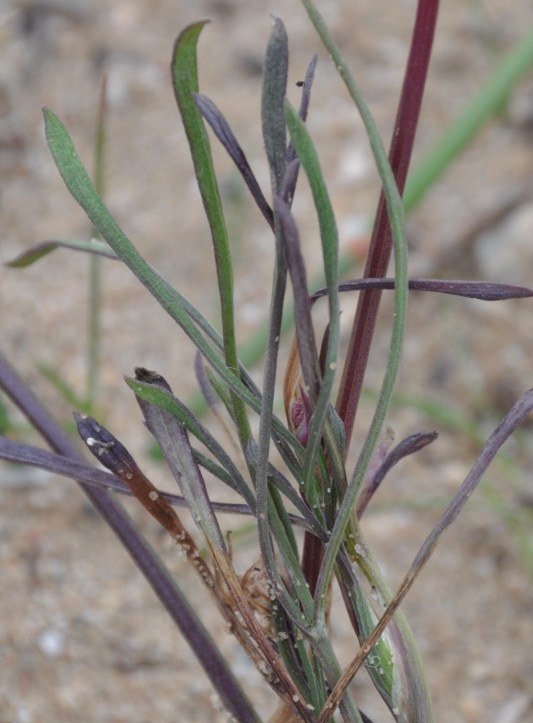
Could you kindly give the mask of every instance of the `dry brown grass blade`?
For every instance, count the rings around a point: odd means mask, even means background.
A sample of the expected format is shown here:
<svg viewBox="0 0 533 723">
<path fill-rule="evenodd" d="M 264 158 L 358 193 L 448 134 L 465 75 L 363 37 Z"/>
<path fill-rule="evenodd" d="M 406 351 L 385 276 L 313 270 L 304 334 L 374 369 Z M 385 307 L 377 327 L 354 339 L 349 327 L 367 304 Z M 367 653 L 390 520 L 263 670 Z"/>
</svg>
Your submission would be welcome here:
<svg viewBox="0 0 533 723">
<path fill-rule="evenodd" d="M 298 712 L 299 720 L 312 722 L 312 716 L 300 694 L 287 672 L 278 653 L 260 625 L 233 566 L 230 556 L 213 545 L 209 547 L 215 570 L 215 574 L 200 554 L 195 541 L 185 528 L 175 510 L 162 496 L 159 491 L 140 469 L 129 452 L 109 431 L 85 414 L 75 415 L 79 433 L 94 456 L 127 486 L 151 516 L 155 518 L 177 543 L 200 576 L 202 581 L 214 596 L 216 603 L 234 634 L 267 681 L 290 708 Z"/>
<path fill-rule="evenodd" d="M 75 414 L 75 418 L 80 435 L 93 455 L 122 482 L 128 487 L 136 498 L 152 517 L 154 517 L 176 542 L 205 584 L 212 589 L 215 582 L 213 573 L 201 555 L 194 540 L 184 526 L 175 510 L 140 469 L 128 451 L 111 433 L 86 414 Z"/>
</svg>

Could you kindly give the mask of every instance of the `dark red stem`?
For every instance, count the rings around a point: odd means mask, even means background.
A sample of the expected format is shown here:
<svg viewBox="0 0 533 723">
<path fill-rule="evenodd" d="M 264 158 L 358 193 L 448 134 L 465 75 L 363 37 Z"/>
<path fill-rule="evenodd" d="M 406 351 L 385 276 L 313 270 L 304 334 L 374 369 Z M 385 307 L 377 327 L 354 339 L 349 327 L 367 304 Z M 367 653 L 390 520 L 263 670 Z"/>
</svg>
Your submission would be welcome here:
<svg viewBox="0 0 533 723">
<path fill-rule="evenodd" d="M 439 5 L 439 0 L 419 0 L 408 60 L 390 149 L 389 158 L 399 191 L 403 194 L 416 133 L 431 52 Z M 348 449 L 353 429 L 381 297 L 381 291 L 369 290 L 360 293 L 337 402 L 337 410 L 345 425 Z M 392 236 L 383 192 L 380 197 L 364 277 L 385 277 L 392 249 Z"/>
</svg>

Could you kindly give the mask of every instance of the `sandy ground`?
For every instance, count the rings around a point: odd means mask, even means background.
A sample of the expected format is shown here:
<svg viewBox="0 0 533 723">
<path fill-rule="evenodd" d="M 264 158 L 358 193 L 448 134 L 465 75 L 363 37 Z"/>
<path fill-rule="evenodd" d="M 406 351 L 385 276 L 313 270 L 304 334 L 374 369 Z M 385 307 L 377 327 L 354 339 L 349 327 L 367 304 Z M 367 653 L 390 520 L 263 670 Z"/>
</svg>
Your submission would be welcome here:
<svg viewBox="0 0 533 723">
<path fill-rule="evenodd" d="M 201 86 L 227 114 L 263 185 L 268 181 L 258 122 L 261 60 L 274 11 L 285 19 L 291 43 L 291 95 L 295 102 L 309 56 L 317 50 L 319 62 L 309 123 L 331 188 L 343 249 L 353 248 L 375 206 L 378 185 L 362 127 L 300 4 L 230 0 L 5 2 L 0 5 L 0 145 L 2 262 L 45 238 L 88 238 L 87 220 L 64 189 L 45 146 L 40 108 L 48 105 L 64 120 L 89 168 L 100 79 L 107 73 L 109 93 L 107 200 L 116 217 L 149 261 L 212 318 L 216 299 L 208 235 L 170 85 L 168 67 L 174 37 L 189 21 L 208 16 L 213 20 L 200 41 Z M 0 475 L 0 715 L 1 723 L 134 723 L 225 720 L 199 667 L 138 573 L 72 482 L 3 465 Z M 407 598 L 405 609 L 425 659 L 438 721 L 513 723 L 533 721 L 533 612 L 531 506 L 532 441 L 529 426 L 509 444 Z M 479 451 L 479 437 L 488 434 L 515 398 L 532 384 L 531 303 L 486 304 L 413 294 L 400 385 L 403 395 L 392 408 L 388 420 L 397 437 L 422 429 L 438 429 L 440 441 L 392 473 L 366 520 L 365 532 L 394 587 Z M 526 77 L 508 103 L 409 218 L 412 275 L 484 278 L 532 284 L 533 80 Z M 83 390 L 88 262 L 82 255 L 63 251 L 22 272 L 0 267 L 2 350 L 61 419 L 69 419 L 70 407 L 38 370 L 39 363 L 56 368 L 75 389 Z M 104 271 L 104 337 L 100 414 L 141 461 L 149 442 L 122 376 L 138 364 L 163 372 L 181 397 L 194 389 L 193 353 L 182 336 L 120 264 L 106 263 Z M 512 13 L 504 0 L 466 3 L 456 1 L 443 4 L 415 157 L 420 159 L 531 23 L 531 3 L 515 0 Z M 390 135 L 415 2 L 339 0 L 321 5 L 357 75 L 385 138 Z M 271 238 L 222 152 L 216 151 L 236 262 L 236 293 L 241 341 L 252 333 L 266 313 L 272 255 Z M 169 542 L 133 503 L 126 506 L 186 589 L 266 719 L 276 703 L 233 641 Z M 386 302 L 360 423 L 362 434 L 382 372 L 391 308 Z M 305 190 L 295 206 L 311 270 L 318 267 L 319 247 L 311 202 Z M 354 687 L 360 704 L 377 723 L 388 719 L 363 678 Z M 351 659 L 355 646 L 339 613 L 333 630 L 343 661 Z M 243 570 L 253 561 L 254 535 L 236 543 L 237 566 Z M 144 464 L 158 484 L 166 485 L 166 471 L 148 460 Z M 342 319 L 346 342 L 354 299 L 347 299 Z"/>
</svg>

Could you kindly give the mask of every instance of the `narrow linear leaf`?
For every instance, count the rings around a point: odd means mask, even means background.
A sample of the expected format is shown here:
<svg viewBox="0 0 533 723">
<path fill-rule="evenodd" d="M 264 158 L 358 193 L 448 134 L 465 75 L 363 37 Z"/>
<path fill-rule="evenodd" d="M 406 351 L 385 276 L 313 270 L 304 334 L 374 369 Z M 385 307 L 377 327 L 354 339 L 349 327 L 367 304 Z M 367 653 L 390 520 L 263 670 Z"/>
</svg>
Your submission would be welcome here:
<svg viewBox="0 0 533 723">
<path fill-rule="evenodd" d="M 105 428 L 88 415 L 75 413 L 74 416 L 80 436 L 96 459 L 127 485 L 142 505 L 176 541 L 182 548 L 205 584 L 212 588 L 214 584 L 214 578 L 210 569 L 197 550 L 196 543 L 184 527 L 174 509 L 161 495 L 159 491 L 142 472 L 126 448 Z"/>
<path fill-rule="evenodd" d="M 140 397 L 136 397 L 145 419 L 146 425 L 160 446 L 171 471 L 187 502 L 194 521 L 202 530 L 210 544 L 221 550 L 226 551 L 224 539 L 207 493 L 205 483 L 193 453 L 185 428 L 175 417 L 159 407 L 148 402 Z M 136 372 L 136 379 L 152 386 L 161 388 L 171 394 L 170 386 L 162 376 L 154 372 L 138 368 Z"/>
<path fill-rule="evenodd" d="M 200 313 L 175 289 L 158 274 L 144 259 L 123 232 L 98 195 L 76 151 L 69 135 L 60 120 L 48 109 L 43 109 L 47 140 L 57 167 L 69 191 L 84 210 L 89 218 L 112 248 L 170 316 L 176 321 L 191 340 L 231 389 L 236 394 L 255 411 L 260 412 L 261 403 L 256 393 L 249 392 L 253 385 L 247 382 L 246 387 L 240 379 L 224 362 L 199 331 L 197 325 L 219 348 L 223 346 L 220 336 Z M 289 448 L 292 443 L 291 436 L 280 422 L 275 422 L 276 432 Z"/>
<path fill-rule="evenodd" d="M 294 621 L 301 616 L 300 610 L 291 597 L 279 572 L 273 545 L 271 525 L 281 522 L 274 514 L 272 492 L 269 486 L 269 452 L 274 418 L 273 411 L 281 324 L 287 277 L 287 267 L 275 219 L 275 261 L 270 302 L 268 340 L 266 345 L 261 408 L 257 448 L 257 465 L 255 471 L 255 482 L 257 501 L 258 536 L 264 566 L 274 592 L 289 617 Z M 284 178 L 286 165 L 286 130 L 283 115 L 283 104 L 286 92 L 288 68 L 288 42 L 284 25 L 279 18 L 274 17 L 272 30 L 267 46 L 264 68 L 261 109 L 263 139 L 270 170 L 272 193 L 278 193 Z M 292 553 L 291 545 L 281 552 L 287 560 Z M 285 530 L 280 523 L 280 531 Z M 283 547 L 283 539 L 278 542 Z"/>
<path fill-rule="evenodd" d="M 298 112 L 299 117 L 305 122 L 307 119 L 311 96 L 311 91 L 315 73 L 318 57 L 316 54 L 314 54 L 307 68 L 305 79 L 303 83 L 302 94 L 300 105 Z M 290 162 L 297 159 L 297 153 L 291 138 L 287 151 L 287 161 L 290 165 Z"/>
<path fill-rule="evenodd" d="M 0 435 L 0 458 L 6 461 L 42 469 L 55 474 L 77 480 L 119 493 L 131 495 L 131 491 L 110 472 L 93 467 L 83 461 L 73 459 L 21 442 Z"/>
<path fill-rule="evenodd" d="M 34 467 L 105 490 L 123 495 L 132 496 L 132 491 L 111 472 L 93 467 L 84 462 L 77 461 L 0 435 L 0 458 L 8 462 Z M 213 508 L 216 512 L 248 516 L 254 516 L 255 512 L 248 505 L 224 502 L 212 501 Z M 222 474 L 221 479 L 228 474 L 221 468 L 217 468 L 212 461 L 195 451 L 195 458 L 213 474 L 218 476 Z M 290 514 L 290 519 L 293 524 L 313 530 L 316 534 L 320 534 L 321 527 L 318 523 Z M 180 507 L 187 507 L 187 503 L 183 496 L 159 490 L 161 497 L 173 506 Z"/>
<path fill-rule="evenodd" d="M 287 272 L 286 263 L 276 233 L 276 260 L 270 306 L 270 318 L 269 339 L 266 352 L 262 400 L 257 448 L 257 465 L 255 471 L 255 485 L 256 489 L 258 534 L 263 563 L 274 593 L 291 621 L 301 629 L 305 628 L 306 619 L 302 619 L 302 611 L 292 598 L 279 571 L 272 538 L 276 535 L 276 541 L 285 560 L 289 560 L 293 552 L 291 544 L 277 534 L 286 532 L 283 522 L 276 513 L 273 492 L 269 484 L 269 451 L 274 419 L 273 411 L 280 329 L 286 285 Z M 308 613 L 311 600 L 303 578 L 297 594 Z M 246 452 L 247 455 L 253 443 L 249 442 Z"/>
<path fill-rule="evenodd" d="M 294 170 L 290 177 L 286 172 L 286 176 L 283 190 L 280 196 L 286 200 L 291 207 L 298 179 L 300 163 L 297 157 L 297 153 L 291 137 L 287 150 L 287 165 L 289 170 L 294 163 Z M 304 123 L 307 118 L 311 96 L 311 90 L 318 57 L 315 53 L 308 66 L 303 86 L 302 95 L 298 115 Z"/>
<path fill-rule="evenodd" d="M 289 272 L 293 288 L 295 315 L 295 329 L 298 345 L 300 363 L 305 384 L 304 392 L 308 395 L 313 406 L 318 393 L 319 380 L 318 355 L 312 319 L 310 297 L 307 282 L 307 276 L 297 227 L 288 205 L 282 198 L 274 196 L 274 207 L 278 219 Z"/>
<path fill-rule="evenodd" d="M 103 489 L 97 489 L 81 483 L 82 490 L 118 538 L 150 585 L 173 621 L 179 629 L 226 707 L 236 719 L 245 723 L 258 723 L 258 717 L 221 653 L 175 581 L 134 525 L 117 500 Z M 33 426 L 57 453 L 78 461 L 84 462 L 81 453 L 39 400 L 15 371 L 4 356 L 0 352 L 0 386 L 28 419 Z"/>
<path fill-rule="evenodd" d="M 251 508 L 255 510 L 256 503 L 254 495 L 231 458 L 211 434 L 194 416 L 187 407 L 168 390 L 141 380 L 126 377 L 126 382 L 135 394 L 138 400 L 143 400 L 148 404 L 157 406 L 172 416 L 181 424 L 186 426 L 188 430 L 202 442 L 229 474 L 233 483 L 232 488 L 240 494 Z"/>
<path fill-rule="evenodd" d="M 88 241 L 72 239 L 70 240 L 48 240 L 38 243 L 20 254 L 10 261 L 6 262 L 6 266 L 13 268 L 22 268 L 30 265 L 38 261 L 58 248 L 63 248 L 95 254 L 115 260 L 118 259 L 117 255 L 112 251 L 106 243 L 95 240 Z"/>
<path fill-rule="evenodd" d="M 307 487 L 312 476 L 326 421 L 336 374 L 340 326 L 338 282 L 339 275 L 338 260 L 338 235 L 334 213 L 316 150 L 303 121 L 286 101 L 285 108 L 285 117 L 297 155 L 307 176 L 311 189 L 319 225 L 324 270 L 327 286 L 328 309 L 329 313 L 326 347 L 323 357 L 321 382 L 309 428 L 303 471 Z M 346 486 L 344 466 L 333 431 L 329 427 L 326 434 L 331 473 L 337 486 L 342 491 Z"/>
<path fill-rule="evenodd" d="M 273 16 L 273 25 L 267 48 L 264 66 L 261 112 L 263 139 L 271 173 L 272 189 L 274 193 L 279 192 L 284 175 L 287 162 L 287 151 L 286 128 L 283 109 L 287 86 L 288 68 L 288 39 L 284 25 L 280 18 Z"/>
<path fill-rule="evenodd" d="M 233 271 L 226 225 L 208 137 L 201 116 L 194 99 L 194 94 L 198 92 L 197 47 L 199 36 L 206 23 L 205 21 L 190 25 L 179 35 L 175 43 L 172 57 L 171 68 L 174 93 L 188 140 L 196 176 L 211 234 L 216 268 L 222 325 L 222 332 L 225 361 L 228 369 L 235 377 L 239 378 L 239 365 L 235 332 L 233 289 Z M 244 403 L 237 395 L 232 394 L 232 398 L 237 426 L 241 443 L 244 447 L 251 433 Z"/>
<path fill-rule="evenodd" d="M 423 279 L 408 279 L 408 289 L 412 291 L 426 291 L 482 300 L 487 301 L 494 301 L 533 297 L 533 288 L 502 283 L 479 281 L 457 280 Z M 362 278 L 341 282 L 338 287 L 339 292 L 357 291 L 367 289 L 395 290 L 395 280 L 391 278 Z M 312 299 L 314 301 L 329 294 L 327 289 L 320 289 L 313 294 Z"/>
<path fill-rule="evenodd" d="M 301 628 L 305 626 L 300 607 L 293 600 L 279 571 L 272 540 L 275 524 L 279 521 L 273 513 L 272 494 L 269 484 L 269 451 L 273 420 L 273 408 L 279 341 L 279 336 L 286 283 L 287 270 L 283 256 L 277 247 L 276 260 L 277 268 L 275 272 L 270 307 L 270 317 L 269 340 L 267 345 L 264 375 L 262 401 L 257 448 L 257 462 L 255 478 L 257 505 L 258 536 L 264 566 L 275 594 L 290 620 Z M 292 552 L 291 548 L 283 549 L 284 541 L 278 537 L 276 540 L 285 559 L 289 558 Z M 304 596 L 309 597 L 305 588 L 305 579 L 297 592 Z M 282 524 L 280 529 L 284 529 Z"/>
<path fill-rule="evenodd" d="M 273 228 L 273 212 L 264 195 L 243 151 L 226 119 L 213 101 L 204 95 L 195 93 L 193 96 L 197 106 L 230 157 L 234 162 L 260 211 L 271 228 Z"/>
<path fill-rule="evenodd" d="M 334 317 L 338 311 L 337 285 L 338 281 L 338 234 L 333 209 L 321 168 L 317 152 L 305 125 L 288 102 L 285 102 L 285 117 L 298 158 L 306 173 L 310 184 L 319 225 L 326 282 L 331 296 L 330 324 L 334 322 Z"/>
<path fill-rule="evenodd" d="M 308 65 L 302 89 L 302 96 L 298 113 L 304 123 L 307 119 L 310 103 L 312 86 L 314 79 L 315 72 L 318 59 L 318 55 L 314 53 Z"/>
<path fill-rule="evenodd" d="M 479 483 L 486 470 L 502 446 L 516 429 L 526 420 L 533 410 L 533 389 L 530 389 L 516 402 L 488 439 L 473 466 L 439 520 L 422 545 L 392 600 L 372 632 L 361 646 L 360 651 L 347 668 L 331 693 L 327 703 L 320 715 L 319 720 L 324 723 L 329 720 L 350 682 L 360 668 L 368 654 L 387 626 L 416 579 L 434 551 L 442 534 L 456 519 Z"/>
<path fill-rule="evenodd" d="M 438 432 L 421 432 L 409 436 L 396 445 L 372 474 L 368 476 L 363 485 L 357 501 L 356 510 L 357 517 L 361 518 L 368 504 L 388 472 L 400 461 L 404 458 L 415 453 L 434 441 L 438 436 Z"/>
<path fill-rule="evenodd" d="M 206 402 L 211 410 L 213 410 L 219 401 L 219 399 L 208 376 L 201 354 L 198 351 L 195 355 L 194 366 L 195 377 Z"/>
</svg>

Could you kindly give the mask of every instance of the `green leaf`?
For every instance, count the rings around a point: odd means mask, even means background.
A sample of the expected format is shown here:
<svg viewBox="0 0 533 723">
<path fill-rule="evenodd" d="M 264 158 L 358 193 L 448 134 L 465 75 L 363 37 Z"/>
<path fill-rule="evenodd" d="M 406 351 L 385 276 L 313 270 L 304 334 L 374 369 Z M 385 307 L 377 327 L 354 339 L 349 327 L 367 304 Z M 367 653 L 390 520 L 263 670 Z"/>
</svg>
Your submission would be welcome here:
<svg viewBox="0 0 533 723">
<path fill-rule="evenodd" d="M 36 262 L 49 254 L 58 248 L 66 248 L 77 251 L 82 251 L 103 256 L 112 259 L 118 259 L 117 255 L 109 248 L 108 244 L 95 240 L 83 240 L 72 239 L 68 240 L 47 240 L 36 244 L 20 254 L 10 261 L 5 264 L 12 268 L 20 268 L 28 266 Z"/>
<path fill-rule="evenodd" d="M 319 222 L 325 278 L 326 278 L 329 313 L 327 350 L 321 384 L 309 430 L 309 436 L 304 464 L 304 480 L 308 483 L 314 469 L 328 410 L 336 372 L 340 323 L 338 280 L 338 234 L 333 210 L 316 150 L 303 121 L 288 103 L 285 103 L 285 116 L 295 150 L 308 178 Z M 345 475 L 337 468 L 337 474 Z"/>
<path fill-rule="evenodd" d="M 219 347 L 221 343 L 219 335 L 201 314 L 175 289 L 165 280 L 147 263 L 124 233 L 99 197 L 90 178 L 79 157 L 68 133 L 59 118 L 49 109 L 44 109 L 45 128 L 48 143 L 57 167 L 68 189 L 109 245 L 130 269 L 162 307 L 181 327 L 205 358 L 228 385 L 246 403 L 259 413 L 261 408 L 260 400 L 243 384 L 235 373 L 229 370 L 217 351 L 209 344 L 197 326 Z M 290 447 L 295 441 L 278 420 L 275 425 L 276 432 Z"/>
<path fill-rule="evenodd" d="M 174 416 L 157 405 L 138 398 L 138 402 L 142 410 L 146 425 L 160 446 L 167 461 L 169 467 L 185 498 L 195 524 L 202 530 L 210 544 L 222 551 L 226 551 L 226 545 L 206 489 L 205 482 L 193 453 L 185 427 Z M 143 369 L 136 369 L 137 380 L 145 382 L 149 387 L 162 389 L 170 393 L 170 388 L 164 378 L 157 374 Z"/>
<path fill-rule="evenodd" d="M 285 28 L 280 18 L 273 17 L 273 26 L 269 40 L 265 60 L 261 110 L 263 137 L 271 174 L 273 192 L 279 192 L 285 172 L 287 161 L 287 145 L 286 130 L 283 107 L 286 93 L 288 70 L 288 40 Z"/>
<path fill-rule="evenodd" d="M 233 290 L 233 272 L 226 225 L 208 137 L 202 118 L 194 97 L 198 91 L 197 46 L 199 36 L 207 21 L 203 21 L 188 26 L 178 37 L 175 43 L 171 66 L 173 86 L 176 99 L 189 144 L 196 177 L 210 229 L 212 238 L 220 303 L 225 360 L 228 367 L 236 377 L 240 376 L 235 332 Z M 251 434 L 244 404 L 237 396 L 231 395 L 241 444 L 245 446 Z"/>
<path fill-rule="evenodd" d="M 232 481 L 232 486 L 245 500 L 251 509 L 255 509 L 255 499 L 253 494 L 231 458 L 217 441 L 209 432 L 194 416 L 181 401 L 174 396 L 171 391 L 160 386 L 148 383 L 142 379 L 126 377 L 126 382 L 138 398 L 164 411 L 185 426 L 216 458 L 229 475 Z"/>
</svg>

